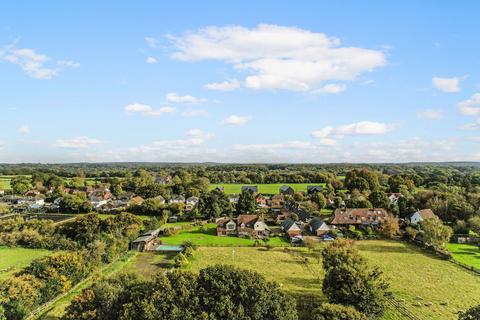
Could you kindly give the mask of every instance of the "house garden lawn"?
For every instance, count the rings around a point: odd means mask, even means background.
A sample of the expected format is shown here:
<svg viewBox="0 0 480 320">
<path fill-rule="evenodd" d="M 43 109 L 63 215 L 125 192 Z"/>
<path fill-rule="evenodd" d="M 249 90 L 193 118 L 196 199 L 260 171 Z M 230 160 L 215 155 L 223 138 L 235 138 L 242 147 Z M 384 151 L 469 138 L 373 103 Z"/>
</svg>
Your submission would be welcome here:
<svg viewBox="0 0 480 320">
<path fill-rule="evenodd" d="M 29 265 L 32 260 L 43 257 L 48 255 L 52 253 L 52 251 L 41 249 L 31 249 L 16 247 L 0 247 L 0 281 L 5 279 Z"/>
<path fill-rule="evenodd" d="M 475 268 L 480 270 L 480 247 L 474 245 L 466 244 L 458 244 L 448 243 L 447 246 L 448 251 L 452 253 L 453 259 L 459 262 Z"/>
<path fill-rule="evenodd" d="M 198 246 L 252 246 L 255 244 L 255 240 L 231 236 L 216 236 L 216 224 L 210 223 L 205 225 L 204 229 L 198 226 L 192 228 L 188 230 L 181 230 L 178 234 L 167 236 L 162 236 L 161 239 L 163 244 L 174 245 L 181 245 L 184 241 L 189 241 Z M 288 246 L 291 244 L 282 237 L 271 237 L 268 244 L 272 246 Z M 259 241 L 263 244 L 263 241 Z"/>
<path fill-rule="evenodd" d="M 316 185 L 321 185 L 325 188 L 325 183 L 289 183 L 267 184 L 241 184 L 211 184 L 209 189 L 213 189 L 218 186 L 223 187 L 226 194 L 240 194 L 242 186 L 258 186 L 258 192 L 262 194 L 279 194 L 279 188 L 284 185 L 287 185 L 291 187 L 296 191 L 303 192 L 307 192 L 307 186 Z"/>
</svg>

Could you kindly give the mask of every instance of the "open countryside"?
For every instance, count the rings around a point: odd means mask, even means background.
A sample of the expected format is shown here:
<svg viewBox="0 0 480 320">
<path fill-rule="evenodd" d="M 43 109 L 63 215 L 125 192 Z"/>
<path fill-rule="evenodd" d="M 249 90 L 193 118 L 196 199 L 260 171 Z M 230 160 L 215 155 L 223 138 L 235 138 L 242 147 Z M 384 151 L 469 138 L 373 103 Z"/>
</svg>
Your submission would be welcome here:
<svg viewBox="0 0 480 320">
<path fill-rule="evenodd" d="M 0 0 L 0 161 L 0 320 L 480 320 L 480 1 L 271 0 L 129 1 L 101 0 L 64 1 Z"/>
</svg>

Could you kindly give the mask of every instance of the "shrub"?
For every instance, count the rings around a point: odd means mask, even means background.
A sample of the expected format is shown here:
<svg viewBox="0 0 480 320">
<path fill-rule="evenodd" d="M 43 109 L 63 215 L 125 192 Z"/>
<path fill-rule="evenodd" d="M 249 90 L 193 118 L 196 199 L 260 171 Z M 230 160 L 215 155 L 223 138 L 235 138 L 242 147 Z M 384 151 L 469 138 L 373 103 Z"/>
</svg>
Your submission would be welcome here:
<svg viewBox="0 0 480 320">
<path fill-rule="evenodd" d="M 325 303 L 313 311 L 311 320 L 367 320 L 366 316 L 352 307 L 335 304 Z"/>
<path fill-rule="evenodd" d="M 476 320 L 480 319 L 480 305 L 479 305 L 472 307 L 468 310 L 465 312 L 461 312 L 460 311 L 458 320 Z"/>
</svg>

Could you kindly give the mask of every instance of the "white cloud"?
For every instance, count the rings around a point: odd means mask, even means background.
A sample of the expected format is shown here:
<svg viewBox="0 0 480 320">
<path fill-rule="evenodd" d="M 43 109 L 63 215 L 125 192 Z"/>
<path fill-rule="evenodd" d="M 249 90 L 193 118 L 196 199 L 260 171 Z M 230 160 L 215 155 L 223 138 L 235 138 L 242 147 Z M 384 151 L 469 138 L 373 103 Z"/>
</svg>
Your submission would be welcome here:
<svg viewBox="0 0 480 320">
<path fill-rule="evenodd" d="M 477 119 L 477 121 L 472 123 L 466 124 L 461 127 L 461 129 L 466 130 L 475 130 L 480 129 L 480 119 Z"/>
<path fill-rule="evenodd" d="M 20 127 L 17 130 L 18 133 L 25 135 L 29 133 L 30 133 L 30 129 L 28 125 L 24 125 Z"/>
<path fill-rule="evenodd" d="M 441 110 L 435 109 L 425 109 L 423 110 L 418 110 L 416 114 L 418 118 L 430 119 L 434 120 L 439 119 L 443 117 L 443 113 Z"/>
<path fill-rule="evenodd" d="M 74 149 L 81 148 L 81 149 L 90 147 L 90 146 L 102 143 L 102 141 L 98 139 L 94 138 L 90 138 L 86 136 L 79 136 L 81 137 L 77 137 L 69 139 L 59 139 L 55 141 L 54 146 L 54 147 L 63 148 L 69 148 Z"/>
<path fill-rule="evenodd" d="M 458 107 L 461 113 L 468 116 L 476 116 L 480 115 L 480 93 L 476 93 L 469 99 L 462 101 L 458 104 Z"/>
<path fill-rule="evenodd" d="M 182 96 L 175 93 L 169 93 L 166 95 L 166 99 L 168 102 L 175 103 L 180 103 L 193 104 L 197 104 L 205 101 L 204 99 L 200 99 L 190 95 L 184 95 Z"/>
<path fill-rule="evenodd" d="M 143 115 L 144 116 L 161 116 L 162 114 L 169 113 L 173 113 L 177 110 L 176 109 L 175 107 L 168 106 L 164 106 L 160 108 L 157 110 L 155 110 L 149 105 L 137 103 L 133 103 L 128 105 L 124 107 L 124 111 L 129 114 L 139 113 Z"/>
<path fill-rule="evenodd" d="M 157 63 L 157 59 L 153 57 L 147 57 L 146 59 L 146 63 L 150 64 L 154 64 Z"/>
<path fill-rule="evenodd" d="M 443 77 L 433 77 L 432 79 L 432 83 L 436 89 L 448 93 L 452 93 L 459 92 L 460 90 L 460 81 L 464 79 L 462 78 L 464 77 L 441 78 Z"/>
<path fill-rule="evenodd" d="M 194 110 L 186 111 L 182 113 L 182 116 L 187 117 L 203 117 L 208 116 L 208 112 L 206 110 L 200 109 L 198 110 Z"/>
<path fill-rule="evenodd" d="M 247 116 L 244 116 L 232 115 L 222 120 L 221 124 L 222 123 L 223 125 L 236 126 L 240 126 L 244 125 L 251 120 L 251 117 Z"/>
<path fill-rule="evenodd" d="M 311 135 L 315 138 L 319 139 L 319 142 L 323 145 L 335 145 L 337 139 L 341 139 L 347 136 L 377 135 L 381 135 L 385 134 L 393 129 L 395 127 L 393 125 L 384 123 L 368 121 L 362 121 L 360 122 L 354 123 L 335 127 L 329 126 L 323 128 L 312 132 Z"/>
<path fill-rule="evenodd" d="M 337 94 L 342 92 L 346 90 L 346 85 L 342 84 L 335 84 L 331 83 L 333 84 L 328 84 L 318 89 L 312 91 L 312 93 L 317 94 Z"/>
<path fill-rule="evenodd" d="M 55 67 L 53 62 L 51 62 L 52 59 L 46 55 L 37 53 L 34 49 L 24 48 L 17 48 L 15 44 L 11 44 L 0 48 L 0 61 L 5 61 L 17 65 L 30 77 L 38 79 L 50 79 L 57 75 L 65 67 L 72 67 L 76 68 L 80 66 L 78 63 L 66 60 L 58 60 Z"/>
<path fill-rule="evenodd" d="M 233 80 L 228 80 L 223 82 L 206 84 L 205 87 L 206 88 L 210 90 L 223 91 L 231 91 L 236 89 L 240 87 L 241 85 L 239 81 L 235 79 Z"/>
<path fill-rule="evenodd" d="M 186 135 L 192 139 L 200 139 L 203 141 L 204 141 L 213 137 L 213 134 L 207 133 L 199 129 L 191 129 L 186 132 Z"/>
<path fill-rule="evenodd" d="M 144 39 L 148 47 L 149 46 L 151 48 L 156 48 L 158 44 L 158 40 L 156 38 L 152 37 L 145 37 Z"/>
<path fill-rule="evenodd" d="M 74 68 L 78 68 L 80 67 L 80 63 L 74 61 L 66 60 L 58 60 L 56 65 L 63 66 Z"/>
<path fill-rule="evenodd" d="M 180 36 L 169 36 L 175 50 L 171 56 L 175 59 L 187 61 L 214 60 L 224 61 L 230 64 L 239 72 L 245 71 L 252 74 L 244 78 L 244 85 L 249 88 L 257 90 L 270 89 L 280 89 L 298 91 L 311 91 L 319 88 L 322 82 L 329 81 L 352 81 L 359 75 L 385 65 L 386 59 L 384 52 L 356 47 L 341 46 L 340 39 L 298 28 L 273 25 L 261 24 L 254 28 L 250 29 L 239 26 L 217 27 L 206 27 L 193 32 L 188 32 Z"/>
</svg>

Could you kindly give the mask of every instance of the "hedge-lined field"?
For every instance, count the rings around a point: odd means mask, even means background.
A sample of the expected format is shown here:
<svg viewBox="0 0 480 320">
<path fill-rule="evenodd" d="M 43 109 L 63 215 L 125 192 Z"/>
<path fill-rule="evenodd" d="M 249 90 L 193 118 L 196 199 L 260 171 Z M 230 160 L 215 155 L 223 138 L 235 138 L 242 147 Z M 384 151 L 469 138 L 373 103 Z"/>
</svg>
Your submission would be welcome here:
<svg viewBox="0 0 480 320">
<path fill-rule="evenodd" d="M 325 187 L 325 183 L 281 183 L 277 184 L 212 184 L 209 189 L 213 189 L 219 186 L 223 187 L 226 194 L 237 194 L 241 193 L 242 186 L 258 186 L 258 192 L 264 194 L 279 194 L 279 188 L 284 185 L 287 185 L 291 187 L 296 191 L 303 192 L 307 192 L 307 186 L 316 185 L 321 185 Z"/>
<path fill-rule="evenodd" d="M 458 318 L 456 312 L 480 303 L 480 277 L 447 261 L 442 260 L 424 253 L 419 249 L 402 242 L 384 241 L 361 241 L 357 244 L 360 251 L 371 263 L 379 266 L 391 283 L 391 289 L 397 300 L 404 299 L 403 306 L 422 320 L 439 319 L 453 320 Z M 230 248 L 200 247 L 196 252 L 187 269 L 195 272 L 209 265 L 221 263 L 234 265 L 243 268 L 254 270 L 262 274 L 269 280 L 277 281 L 286 290 L 294 295 L 311 296 L 322 299 L 321 280 L 323 273 L 320 262 L 303 248 L 289 248 L 289 252 L 282 248 L 274 248 L 269 250 L 250 247 Z M 383 320 L 395 320 L 404 319 L 401 313 L 390 306 Z M 305 257 L 308 258 L 308 264 L 303 263 Z M 430 302 L 433 306 L 424 306 Z"/>
<path fill-rule="evenodd" d="M 0 281 L 5 279 L 29 265 L 32 260 L 51 254 L 51 251 L 42 249 L 31 249 L 16 247 L 0 247 Z"/>
<path fill-rule="evenodd" d="M 459 262 L 476 268 L 480 270 L 480 249 L 478 246 L 466 244 L 456 244 L 448 243 L 447 248 L 452 254 L 453 259 Z"/>
</svg>

